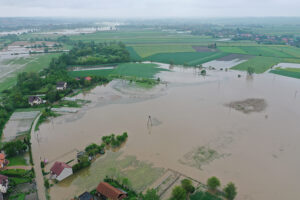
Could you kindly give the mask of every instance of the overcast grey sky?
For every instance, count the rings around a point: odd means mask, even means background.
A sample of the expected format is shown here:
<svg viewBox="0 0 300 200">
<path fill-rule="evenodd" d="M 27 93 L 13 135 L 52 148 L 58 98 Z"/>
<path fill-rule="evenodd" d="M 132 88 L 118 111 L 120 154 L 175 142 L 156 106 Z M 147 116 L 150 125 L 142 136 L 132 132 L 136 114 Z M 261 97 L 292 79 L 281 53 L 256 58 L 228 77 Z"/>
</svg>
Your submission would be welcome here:
<svg viewBox="0 0 300 200">
<path fill-rule="evenodd" d="M 116 18 L 125 17 L 129 18 L 134 17 L 153 18 L 170 17 L 243 17 L 254 16 L 258 17 L 265 16 L 300 16 L 300 0 L 0 0 L 0 17 L 27 16 L 47 16 L 82 17 L 114 17 Z"/>
</svg>

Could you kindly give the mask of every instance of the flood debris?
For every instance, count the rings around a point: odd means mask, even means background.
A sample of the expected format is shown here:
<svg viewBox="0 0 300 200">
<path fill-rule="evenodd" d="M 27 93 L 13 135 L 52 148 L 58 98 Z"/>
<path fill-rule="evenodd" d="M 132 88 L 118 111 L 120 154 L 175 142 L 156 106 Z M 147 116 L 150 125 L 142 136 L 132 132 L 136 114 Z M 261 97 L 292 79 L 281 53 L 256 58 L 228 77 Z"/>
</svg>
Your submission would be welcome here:
<svg viewBox="0 0 300 200">
<path fill-rule="evenodd" d="M 250 98 L 240 101 L 234 101 L 227 104 L 225 104 L 225 105 L 238 111 L 240 111 L 246 114 L 254 112 L 260 112 L 264 110 L 267 106 L 267 104 L 265 100 L 264 99 L 254 98 Z"/>
<path fill-rule="evenodd" d="M 225 154 L 221 154 L 215 150 L 210 148 L 211 147 L 204 146 L 200 146 L 185 154 L 182 159 L 179 160 L 180 163 L 186 165 L 200 169 L 202 169 L 202 165 L 206 165 L 213 161 L 213 160 L 221 158 L 225 156 Z"/>
</svg>

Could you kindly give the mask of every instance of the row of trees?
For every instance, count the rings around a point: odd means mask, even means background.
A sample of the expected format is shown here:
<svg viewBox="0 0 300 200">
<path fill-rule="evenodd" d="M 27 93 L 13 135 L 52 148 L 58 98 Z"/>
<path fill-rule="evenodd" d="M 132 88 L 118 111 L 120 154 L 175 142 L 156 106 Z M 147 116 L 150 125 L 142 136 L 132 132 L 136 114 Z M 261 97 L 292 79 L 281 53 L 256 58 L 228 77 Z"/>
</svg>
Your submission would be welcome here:
<svg viewBox="0 0 300 200">
<path fill-rule="evenodd" d="M 236 197 L 237 193 L 237 191 L 235 185 L 231 182 L 227 184 L 223 190 L 224 194 L 224 195 L 228 200 L 232 200 Z M 209 191 L 213 192 L 211 193 L 216 193 L 218 189 L 221 185 L 220 181 L 217 177 L 213 176 L 207 180 L 207 184 Z"/>
<path fill-rule="evenodd" d="M 50 67 L 54 67 L 53 65 L 60 68 L 72 65 L 89 65 L 98 64 L 115 63 L 126 62 L 130 61 L 130 56 L 124 44 L 120 42 L 118 43 L 114 42 L 108 43 L 94 43 L 96 42 L 84 43 L 80 41 L 78 43 L 74 44 L 74 46 L 69 52 L 64 54 L 57 59 L 52 63 L 51 63 Z"/>
<path fill-rule="evenodd" d="M 237 190 L 235 185 L 231 182 L 226 185 L 222 192 L 217 189 L 221 186 L 220 180 L 214 176 L 210 178 L 207 181 L 208 192 L 215 195 L 216 194 L 224 196 L 225 198 L 229 200 L 233 200 L 236 196 L 237 194 Z M 181 181 L 181 185 L 177 186 L 173 189 L 172 194 L 170 200 L 184 200 L 189 199 L 190 194 L 194 193 L 195 189 L 193 185 L 192 186 L 192 181 L 188 179 L 185 179 Z"/>
</svg>

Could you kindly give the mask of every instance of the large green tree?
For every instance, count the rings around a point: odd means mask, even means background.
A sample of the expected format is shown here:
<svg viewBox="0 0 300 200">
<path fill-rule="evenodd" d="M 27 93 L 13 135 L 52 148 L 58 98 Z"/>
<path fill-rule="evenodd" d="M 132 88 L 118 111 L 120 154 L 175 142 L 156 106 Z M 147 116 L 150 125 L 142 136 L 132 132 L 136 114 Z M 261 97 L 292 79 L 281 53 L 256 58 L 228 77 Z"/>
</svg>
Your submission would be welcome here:
<svg viewBox="0 0 300 200">
<path fill-rule="evenodd" d="M 220 186 L 220 182 L 218 178 L 214 176 L 212 177 L 207 180 L 207 184 L 208 188 L 212 191 L 214 191 Z"/>
<path fill-rule="evenodd" d="M 223 191 L 224 191 L 225 195 L 225 196 L 228 200 L 232 200 L 236 197 L 237 193 L 237 190 L 235 185 L 231 182 L 227 184 Z"/>
<path fill-rule="evenodd" d="M 185 189 L 181 186 L 176 186 L 172 191 L 172 193 L 171 200 L 186 200 L 186 193 Z"/>
<path fill-rule="evenodd" d="M 157 191 L 154 189 L 151 189 L 147 190 L 147 191 L 145 195 L 143 195 L 142 200 L 159 200 L 159 196 L 157 195 Z"/>
<path fill-rule="evenodd" d="M 195 189 L 193 185 L 191 180 L 187 179 L 183 179 L 181 182 L 181 186 L 185 189 L 186 193 L 192 193 L 196 190 Z"/>
</svg>

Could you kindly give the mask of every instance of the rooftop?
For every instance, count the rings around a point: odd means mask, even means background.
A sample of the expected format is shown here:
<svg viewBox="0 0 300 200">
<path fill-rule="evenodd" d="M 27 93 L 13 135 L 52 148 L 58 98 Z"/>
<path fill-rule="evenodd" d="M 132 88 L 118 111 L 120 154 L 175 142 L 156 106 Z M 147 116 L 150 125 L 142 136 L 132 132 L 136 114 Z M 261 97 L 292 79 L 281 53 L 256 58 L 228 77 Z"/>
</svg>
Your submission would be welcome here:
<svg viewBox="0 0 300 200">
<path fill-rule="evenodd" d="M 122 198 L 126 197 L 126 193 L 125 193 L 122 191 L 112 186 L 108 183 L 104 182 L 101 182 L 97 187 L 97 192 L 98 192 L 103 195 L 109 199 L 115 200 L 124 199 Z"/>
<path fill-rule="evenodd" d="M 55 162 L 53 166 L 52 166 L 50 170 L 52 173 L 53 174 L 57 175 L 58 176 L 60 175 L 62 171 L 66 168 L 71 168 L 71 167 L 63 162 L 57 162 L 59 161 Z"/>
</svg>

